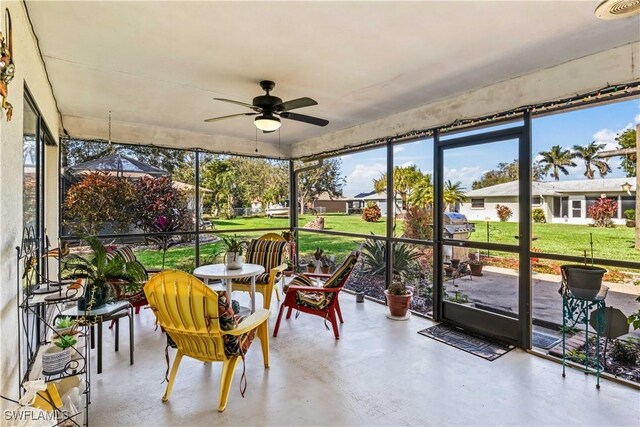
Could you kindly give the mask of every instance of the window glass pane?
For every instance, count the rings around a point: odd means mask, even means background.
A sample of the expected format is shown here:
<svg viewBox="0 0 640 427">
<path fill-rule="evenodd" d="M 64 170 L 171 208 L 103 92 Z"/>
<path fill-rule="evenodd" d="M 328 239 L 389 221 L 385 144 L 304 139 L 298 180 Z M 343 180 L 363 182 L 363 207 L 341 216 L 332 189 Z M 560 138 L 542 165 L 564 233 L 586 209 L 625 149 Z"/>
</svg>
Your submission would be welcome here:
<svg viewBox="0 0 640 427">
<path fill-rule="evenodd" d="M 474 198 L 476 199 L 471 199 L 471 204 L 472 208 L 484 208 L 485 202 L 484 204 L 484 199 L 480 198 Z"/>
<path fill-rule="evenodd" d="M 36 223 L 37 213 L 37 176 L 36 172 L 38 167 L 37 142 L 36 134 L 37 130 L 37 116 L 35 112 L 25 100 L 24 105 L 23 128 L 23 227 L 33 227 L 37 233 Z"/>
<path fill-rule="evenodd" d="M 275 228 L 289 228 L 289 174 L 288 161 L 273 160 L 267 159 L 206 153 L 200 153 L 200 202 L 202 217 L 200 225 L 201 229 L 209 230 Z"/>
<path fill-rule="evenodd" d="M 299 218 L 299 226 L 305 228 L 321 228 L 334 231 L 341 231 L 354 233 L 384 235 L 386 231 L 385 219 L 388 212 L 386 198 L 386 148 L 379 148 L 350 154 L 324 160 L 319 168 L 298 173 L 298 204 L 301 214 Z"/>
<path fill-rule="evenodd" d="M 63 172 L 62 176 L 63 204 L 62 208 L 63 234 L 76 236 L 89 235 L 130 234 L 186 231 L 195 230 L 195 194 L 194 153 L 190 151 L 131 145 L 115 144 L 94 141 L 64 140 L 62 144 L 62 156 Z"/>
<path fill-rule="evenodd" d="M 407 143 L 394 145 L 394 175 L 393 180 L 395 205 L 394 210 L 394 236 L 416 239 L 433 240 L 433 139 L 426 139 Z"/>
</svg>

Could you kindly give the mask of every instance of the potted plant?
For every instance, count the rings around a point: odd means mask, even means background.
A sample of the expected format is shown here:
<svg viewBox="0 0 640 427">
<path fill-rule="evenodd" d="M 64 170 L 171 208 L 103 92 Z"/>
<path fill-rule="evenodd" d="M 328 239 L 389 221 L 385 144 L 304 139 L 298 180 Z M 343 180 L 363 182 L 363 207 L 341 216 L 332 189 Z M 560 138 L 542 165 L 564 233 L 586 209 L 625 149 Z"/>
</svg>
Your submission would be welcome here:
<svg viewBox="0 0 640 427">
<path fill-rule="evenodd" d="M 561 270 L 563 281 L 563 288 L 566 284 L 567 288 L 573 296 L 583 299 L 593 299 L 597 296 L 601 289 L 603 276 L 608 271 L 604 268 L 586 265 L 562 265 Z"/>
<path fill-rule="evenodd" d="M 455 269 L 453 266 L 449 265 L 447 265 L 444 269 L 446 277 L 452 277 L 455 270 Z"/>
<path fill-rule="evenodd" d="M 294 271 L 293 263 L 290 259 L 286 261 L 287 267 L 284 271 L 284 275 L 288 277 L 292 275 Z"/>
<path fill-rule="evenodd" d="M 54 345 L 49 346 L 44 352 L 42 356 L 42 360 L 43 374 L 48 375 L 54 375 L 64 371 L 67 365 L 71 360 L 71 347 L 77 343 L 77 341 L 73 336 L 68 335 L 61 336 L 53 342 Z"/>
<path fill-rule="evenodd" d="M 386 297 L 387 305 L 389 310 L 388 317 L 397 320 L 405 320 L 408 318 L 407 313 L 411 302 L 412 292 L 408 290 L 401 277 L 397 275 L 395 276 L 392 283 L 384 292 Z"/>
<path fill-rule="evenodd" d="M 225 257 L 225 264 L 228 269 L 241 269 L 244 263 L 243 253 L 246 246 L 246 242 L 238 238 L 238 236 L 226 237 L 228 236 L 222 236 L 223 245 L 226 250 Z"/>
<path fill-rule="evenodd" d="M 315 272 L 316 266 L 315 262 L 312 259 L 307 265 L 307 271 L 308 273 L 312 273 Z"/>
<path fill-rule="evenodd" d="M 626 219 L 625 223 L 627 227 L 633 228 L 636 226 L 635 209 L 629 209 L 624 211 L 624 216 L 625 214 Z"/>
<path fill-rule="evenodd" d="M 106 304 L 110 287 L 109 282 L 121 280 L 131 284 L 139 284 L 144 280 L 145 272 L 142 266 L 135 261 L 127 262 L 120 256 L 108 257 L 106 249 L 96 237 L 88 237 L 84 239 L 89 245 L 91 252 L 87 258 L 74 254 L 68 255 L 65 260 L 62 274 L 62 278 L 85 279 L 84 292 L 83 296 L 78 302 L 78 310 L 91 310 L 99 308 Z"/>
<path fill-rule="evenodd" d="M 470 268 L 471 274 L 473 276 L 483 276 L 482 272 L 484 263 L 478 259 L 476 254 L 472 253 L 469 256 L 468 264 Z"/>
<path fill-rule="evenodd" d="M 54 324 L 54 331 L 56 335 L 60 337 L 66 335 L 72 335 L 76 332 L 74 330 L 76 325 L 76 321 L 67 316 L 57 318 Z"/>
<path fill-rule="evenodd" d="M 456 258 L 452 259 L 451 260 L 451 266 L 453 269 L 457 269 L 458 268 L 460 263 L 460 259 L 454 259 Z"/>
</svg>

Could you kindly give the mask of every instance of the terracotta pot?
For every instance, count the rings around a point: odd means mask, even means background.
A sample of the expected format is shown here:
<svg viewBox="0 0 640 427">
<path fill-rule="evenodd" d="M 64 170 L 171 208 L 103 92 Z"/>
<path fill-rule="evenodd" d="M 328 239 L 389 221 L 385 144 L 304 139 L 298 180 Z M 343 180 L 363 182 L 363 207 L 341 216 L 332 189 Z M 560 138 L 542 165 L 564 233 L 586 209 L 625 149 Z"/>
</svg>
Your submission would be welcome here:
<svg viewBox="0 0 640 427">
<path fill-rule="evenodd" d="M 412 295 L 412 292 L 410 292 L 406 295 L 390 295 L 386 289 L 385 294 L 389 311 L 392 316 L 399 317 L 405 317 L 409 308 Z"/>
<path fill-rule="evenodd" d="M 314 273 L 315 271 L 315 266 L 313 266 L 307 265 L 307 272 L 310 273 Z"/>
<path fill-rule="evenodd" d="M 474 276 L 482 276 L 482 272 L 483 266 L 482 264 L 470 264 L 469 266 L 471 271 L 471 275 Z"/>
<path fill-rule="evenodd" d="M 632 228 L 635 228 L 636 224 L 636 221 L 634 220 L 627 220 L 625 221 L 626 227 Z"/>
<path fill-rule="evenodd" d="M 330 266 L 324 267 L 325 266 L 321 267 L 323 275 L 324 274 L 329 274 L 330 270 Z"/>
<path fill-rule="evenodd" d="M 450 267 L 445 267 L 445 269 L 444 269 L 446 277 L 451 277 L 453 276 L 454 268 Z"/>
</svg>

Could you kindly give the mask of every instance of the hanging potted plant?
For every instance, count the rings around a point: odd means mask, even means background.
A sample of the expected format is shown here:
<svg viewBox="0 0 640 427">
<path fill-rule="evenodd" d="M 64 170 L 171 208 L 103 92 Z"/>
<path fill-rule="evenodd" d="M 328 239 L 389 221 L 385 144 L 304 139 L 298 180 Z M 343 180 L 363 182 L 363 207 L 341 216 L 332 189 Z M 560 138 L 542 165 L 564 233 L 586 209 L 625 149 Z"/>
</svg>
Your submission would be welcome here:
<svg viewBox="0 0 640 427">
<path fill-rule="evenodd" d="M 239 239 L 238 236 L 229 237 L 225 236 L 222 236 L 223 246 L 225 247 L 226 251 L 224 259 L 225 260 L 225 264 L 228 269 L 241 269 L 244 264 L 244 259 L 242 255 L 246 246 L 246 242 Z"/>
<path fill-rule="evenodd" d="M 396 275 L 393 280 L 392 284 L 384 291 L 387 303 L 388 309 L 387 317 L 396 320 L 406 320 L 409 316 L 407 315 L 413 293 L 406 287 L 400 276 Z"/>
<path fill-rule="evenodd" d="M 84 293 L 78 304 L 78 310 L 94 310 L 104 306 L 109 296 L 110 282 L 119 280 L 132 284 L 141 282 L 145 276 L 145 272 L 142 266 L 135 261 L 127 262 L 120 256 L 107 257 L 107 251 L 100 241 L 95 237 L 84 238 L 91 250 L 90 256 L 86 258 L 75 254 L 68 255 L 65 260 L 62 274 L 63 278 L 84 279 Z"/>
</svg>

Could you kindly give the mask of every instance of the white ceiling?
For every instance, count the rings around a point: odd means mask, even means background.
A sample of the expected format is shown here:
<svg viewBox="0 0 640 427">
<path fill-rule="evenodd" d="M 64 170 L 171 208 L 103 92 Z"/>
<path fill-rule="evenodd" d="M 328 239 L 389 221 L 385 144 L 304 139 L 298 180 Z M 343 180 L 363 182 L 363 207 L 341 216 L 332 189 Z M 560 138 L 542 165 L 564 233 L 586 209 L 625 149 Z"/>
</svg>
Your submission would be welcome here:
<svg viewBox="0 0 640 427">
<path fill-rule="evenodd" d="M 250 111 L 235 105 L 214 101 L 212 97 L 224 97 L 250 103 L 253 97 L 262 94 L 257 82 L 265 78 L 276 81 L 273 94 L 285 100 L 305 96 L 316 99 L 319 105 L 295 111 L 328 119 L 332 123 L 323 128 L 282 119 L 281 138 L 283 144 L 298 142 L 365 123 L 445 98 L 640 39 L 639 16 L 618 21 L 600 21 L 592 13 L 599 1 L 499 2 L 130 2 L 30 2 L 26 3 L 62 115 L 106 121 L 110 109 L 115 121 L 249 140 L 256 138 L 251 116 L 204 124 L 205 118 Z M 72 136 L 81 136 L 80 119 L 63 123 Z M 259 136 L 262 141 L 277 141 L 277 133 Z"/>
</svg>

